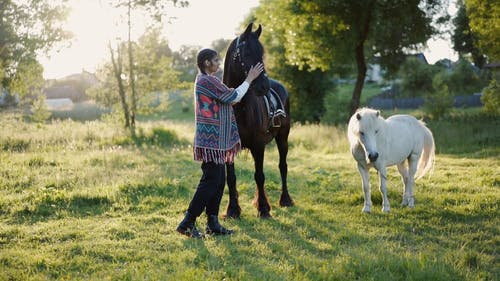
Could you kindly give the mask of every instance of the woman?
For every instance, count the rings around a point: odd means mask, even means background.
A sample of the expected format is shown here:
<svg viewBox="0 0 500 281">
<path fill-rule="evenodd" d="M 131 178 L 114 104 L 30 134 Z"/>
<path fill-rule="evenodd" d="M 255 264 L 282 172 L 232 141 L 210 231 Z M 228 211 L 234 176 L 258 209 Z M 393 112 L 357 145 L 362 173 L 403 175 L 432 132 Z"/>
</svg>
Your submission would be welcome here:
<svg viewBox="0 0 500 281">
<path fill-rule="evenodd" d="M 247 91 L 252 81 L 264 70 L 261 62 L 250 68 L 246 80 L 236 89 L 228 88 L 213 74 L 217 72 L 220 64 L 217 52 L 210 49 L 202 49 L 197 56 L 197 66 L 199 70 L 195 84 L 195 117 L 196 127 L 193 151 L 195 160 L 202 162 L 201 167 L 203 174 L 197 187 L 184 218 L 177 228 L 178 232 L 189 237 L 198 238 L 204 238 L 203 234 L 198 231 L 195 225 L 196 218 L 205 210 L 207 217 L 206 234 L 226 235 L 233 234 L 232 230 L 227 229 L 220 225 L 218 218 L 219 208 L 225 185 L 225 163 L 233 163 L 235 155 L 242 149 L 232 105 L 240 101 Z"/>
</svg>

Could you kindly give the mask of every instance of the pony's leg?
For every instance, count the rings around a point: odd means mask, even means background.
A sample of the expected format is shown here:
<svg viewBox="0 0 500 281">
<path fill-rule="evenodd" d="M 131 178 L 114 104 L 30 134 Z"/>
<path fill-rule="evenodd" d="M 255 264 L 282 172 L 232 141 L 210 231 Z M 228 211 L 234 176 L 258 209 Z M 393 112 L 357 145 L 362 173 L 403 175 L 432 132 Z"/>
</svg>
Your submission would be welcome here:
<svg viewBox="0 0 500 281">
<path fill-rule="evenodd" d="M 403 206 L 407 206 L 408 205 L 410 196 L 409 191 L 408 185 L 409 183 L 409 173 L 407 168 L 406 167 L 405 162 L 403 162 L 399 164 L 398 163 L 397 167 L 402 179 L 404 187 L 404 190 L 403 197 L 401 205 Z"/>
<path fill-rule="evenodd" d="M 288 130 L 284 132 L 277 135 L 275 139 L 279 152 L 279 168 L 281 177 L 282 185 L 282 190 L 279 202 L 280 207 L 284 207 L 293 206 L 294 203 L 289 194 L 287 184 L 287 165 L 288 141 Z"/>
<path fill-rule="evenodd" d="M 264 149 L 264 145 L 258 145 L 258 146 L 251 148 L 251 152 L 254 159 L 255 170 L 254 177 L 257 187 L 256 193 L 253 202 L 254 206 L 258 209 L 258 217 L 263 218 L 267 218 L 271 217 L 270 213 L 271 207 L 264 189 L 265 176 L 263 172 Z"/>
<path fill-rule="evenodd" d="M 364 205 L 362 211 L 366 213 L 370 213 L 372 204 L 371 197 L 370 185 L 369 180 L 369 175 L 368 168 L 360 164 L 358 164 L 358 170 L 360 175 L 362 179 L 362 186 L 364 194 Z"/>
<path fill-rule="evenodd" d="M 383 165 L 381 168 L 380 166 L 378 170 L 379 178 L 379 189 L 382 195 L 382 212 L 389 212 L 390 210 L 390 205 L 387 194 L 387 182 L 386 177 L 387 179 L 387 173 L 386 169 Z"/>
<path fill-rule="evenodd" d="M 230 164 L 226 164 L 226 171 L 227 171 L 226 175 L 227 183 L 229 191 L 229 198 L 228 205 L 227 205 L 225 217 L 232 218 L 240 218 L 241 213 L 241 209 L 239 205 L 238 198 L 238 193 L 236 187 L 236 177 L 235 172 L 234 163 Z"/>
<path fill-rule="evenodd" d="M 415 154 L 411 154 L 411 155 L 408 160 L 408 174 L 409 172 L 408 179 L 408 185 L 407 183 L 408 189 L 407 195 L 408 197 L 408 207 L 413 208 L 414 208 L 414 191 L 413 191 L 415 180 L 415 176 L 418 166 L 420 155 Z"/>
</svg>

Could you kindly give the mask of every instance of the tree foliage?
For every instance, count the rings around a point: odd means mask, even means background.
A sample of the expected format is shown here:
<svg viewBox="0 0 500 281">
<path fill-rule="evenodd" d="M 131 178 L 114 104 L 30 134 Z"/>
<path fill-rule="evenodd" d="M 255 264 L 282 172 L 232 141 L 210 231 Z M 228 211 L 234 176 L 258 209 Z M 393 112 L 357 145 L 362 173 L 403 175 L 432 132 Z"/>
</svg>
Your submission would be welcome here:
<svg viewBox="0 0 500 281">
<path fill-rule="evenodd" d="M 431 65 L 426 64 L 413 57 L 408 57 L 402 65 L 399 71 L 399 76 L 401 79 L 401 97 L 420 97 L 424 96 L 433 91 L 433 81 L 434 77 L 437 72 L 437 68 L 436 68 Z"/>
<path fill-rule="evenodd" d="M 283 1 L 269 2 L 263 3 L 254 12 L 254 16 L 250 15 L 246 20 L 242 27 L 246 26 L 249 22 L 258 21 L 264 25 L 264 29 L 260 38 L 266 53 L 265 58 L 266 70 L 271 78 L 275 79 L 283 83 L 289 92 L 291 112 L 292 117 L 294 121 L 305 122 L 315 122 L 319 121 L 325 110 L 324 103 L 324 97 L 327 91 L 332 89 L 333 83 L 331 79 L 331 72 L 318 69 L 313 70 L 301 68 L 299 66 L 290 64 L 287 59 L 285 54 L 286 34 L 289 31 L 283 23 L 278 24 L 279 19 L 275 16 L 277 11 L 271 9 L 277 8 L 284 9 L 275 6 L 271 7 L 267 5 L 282 5 Z"/>
<path fill-rule="evenodd" d="M 483 53 L 487 55 L 491 62 L 500 60 L 500 6 L 497 0 L 465 0 L 465 5 L 470 25 L 472 31 L 477 37 L 479 47 Z"/>
<path fill-rule="evenodd" d="M 405 51 L 419 47 L 438 31 L 436 25 L 444 22 L 447 18 L 444 5 L 448 1 L 438 0 L 395 0 L 391 1 L 383 0 L 350 1 L 338 0 L 326 1 L 320 0 L 267 0 L 262 2 L 259 10 L 263 15 L 257 14 L 257 19 L 265 21 L 273 34 L 278 34 L 278 30 L 284 31 L 283 38 L 283 50 L 287 63 L 296 66 L 300 69 L 320 69 L 324 71 L 332 69 L 335 65 L 344 64 L 355 64 L 357 68 L 357 79 L 351 102 L 351 113 L 358 107 L 366 73 L 366 58 L 376 54 L 380 56 L 383 64 L 387 66 L 397 66 L 400 62 Z"/>
<path fill-rule="evenodd" d="M 70 34 L 62 28 L 62 22 L 66 19 L 68 11 L 65 5 L 66 0 L 0 0 L 0 88 L 3 87 L 11 91 L 15 91 L 22 96 L 30 94 L 28 91 L 34 87 L 37 87 L 42 75 L 39 69 L 39 65 L 36 61 L 37 54 L 41 52 L 46 52 L 53 48 L 57 43 L 70 38 Z M 35 66 L 36 70 L 31 70 L 28 66 Z M 30 75 L 37 75 L 37 77 L 30 77 Z"/>
<path fill-rule="evenodd" d="M 159 92 L 163 93 L 178 88 L 179 84 L 179 72 L 173 69 L 173 63 L 172 52 L 166 39 L 161 37 L 159 29 L 152 29 L 138 39 L 138 42 L 133 42 L 133 46 L 135 55 L 135 74 L 137 78 L 138 110 L 144 110 L 150 105 L 140 100 L 146 100 L 155 92 Z M 100 103 L 107 106 L 112 106 L 122 102 L 127 102 L 131 96 L 131 91 L 129 83 L 128 70 L 129 64 L 121 64 L 122 70 L 114 69 L 113 62 L 109 61 L 104 64 L 97 70 L 96 74 L 100 82 L 97 86 L 88 90 L 87 94 Z M 114 52 L 115 67 L 119 68 L 119 61 L 123 62 L 128 61 L 127 52 L 122 51 L 126 49 L 127 42 L 123 42 L 115 49 L 122 50 L 121 52 Z M 119 95 L 120 91 L 116 76 L 117 72 L 121 73 L 120 77 L 125 95 L 123 99 Z"/>
<path fill-rule="evenodd" d="M 489 86 L 485 89 L 481 98 L 481 100 L 483 103 L 485 112 L 496 116 L 500 116 L 500 84 L 496 79 L 492 79 Z"/>
<path fill-rule="evenodd" d="M 433 77 L 432 82 L 432 89 L 424 94 L 424 110 L 429 117 L 433 119 L 441 119 L 452 109 L 454 100 L 453 96 L 449 90 L 448 85 L 448 78 L 447 73 L 443 71 L 438 73 Z"/>
<path fill-rule="evenodd" d="M 133 24 L 133 14 L 142 11 L 154 19 L 153 24 L 161 22 L 166 14 L 167 9 L 173 7 L 169 5 L 184 7 L 188 5 L 188 1 L 182 0 L 147 0 L 107 0 L 112 7 L 122 10 L 125 15 L 128 33 L 126 48 L 122 50 L 120 44 L 115 51 L 109 43 L 109 46 L 114 74 L 116 78 L 118 87 L 119 94 L 121 98 L 125 117 L 125 127 L 135 127 L 135 121 L 136 117 L 138 96 L 136 84 L 137 75 L 135 66 L 136 66 L 133 49 L 133 45 L 131 37 L 131 32 Z M 123 70 L 121 58 L 122 51 L 126 49 L 127 53 L 128 71 L 128 79 L 127 83 L 131 93 L 128 100 L 124 98 L 125 93 L 123 77 L 124 73 L 120 72 Z M 116 61 L 114 57 L 114 51 L 118 54 Z"/>
<path fill-rule="evenodd" d="M 477 67 L 482 68 L 486 60 L 485 56 L 480 52 L 478 45 L 477 37 L 472 31 L 469 24 L 469 21 L 463 1 L 458 1 L 459 8 L 455 17 L 453 20 L 454 30 L 451 38 L 453 45 L 453 49 L 458 52 L 460 56 L 471 55 L 472 60 Z"/>
</svg>

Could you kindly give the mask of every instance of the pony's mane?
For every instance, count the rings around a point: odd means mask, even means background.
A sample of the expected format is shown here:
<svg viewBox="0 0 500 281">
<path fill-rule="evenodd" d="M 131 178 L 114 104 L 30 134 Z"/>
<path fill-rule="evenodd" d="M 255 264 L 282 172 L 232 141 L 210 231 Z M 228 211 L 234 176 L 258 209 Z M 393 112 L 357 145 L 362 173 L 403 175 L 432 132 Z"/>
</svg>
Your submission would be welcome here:
<svg viewBox="0 0 500 281">
<path fill-rule="evenodd" d="M 351 117 L 348 124 L 348 138 L 351 143 L 355 143 L 359 140 L 357 136 L 360 129 L 359 127 L 360 123 L 360 118 L 367 120 L 371 124 L 367 125 L 372 127 L 374 122 L 385 122 L 385 119 L 380 115 L 379 111 L 370 108 L 364 107 L 357 110 Z"/>
</svg>

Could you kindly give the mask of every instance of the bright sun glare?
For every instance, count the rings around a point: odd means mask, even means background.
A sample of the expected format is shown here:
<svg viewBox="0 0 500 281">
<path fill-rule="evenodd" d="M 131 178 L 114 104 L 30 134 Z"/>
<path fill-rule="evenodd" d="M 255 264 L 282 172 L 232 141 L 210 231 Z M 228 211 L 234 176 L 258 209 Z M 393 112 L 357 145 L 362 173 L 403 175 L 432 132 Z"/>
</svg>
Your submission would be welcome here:
<svg viewBox="0 0 500 281">
<path fill-rule="evenodd" d="M 66 28 L 75 35 L 70 48 L 63 48 L 59 51 L 53 51 L 49 58 L 45 57 L 39 58 L 44 66 L 44 75 L 45 79 L 59 78 L 75 73 L 79 73 L 83 70 L 94 72 L 101 63 L 109 59 L 108 42 L 114 42 L 117 37 L 126 38 L 126 24 L 125 19 L 121 18 L 116 10 L 108 7 L 102 0 L 70 0 L 71 12 L 68 18 Z M 231 40 L 237 33 L 237 28 L 251 9 L 259 4 L 259 0 L 189 0 L 189 8 L 171 8 L 169 14 L 172 18 L 170 23 L 164 25 L 164 33 L 170 47 L 174 50 L 178 50 L 181 45 L 209 46 L 213 41 L 222 38 Z M 444 58 L 456 59 L 456 55 L 451 48 L 448 40 L 430 40 L 428 44 L 429 50 L 424 52 L 429 62 L 433 63 L 438 60 Z M 144 33 L 145 25 L 144 20 L 136 19 L 132 33 L 134 39 Z M 221 14 L 223 8 L 227 13 Z"/>
</svg>

